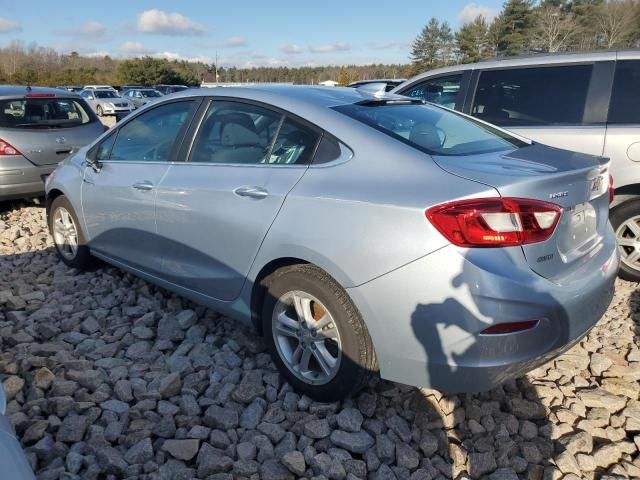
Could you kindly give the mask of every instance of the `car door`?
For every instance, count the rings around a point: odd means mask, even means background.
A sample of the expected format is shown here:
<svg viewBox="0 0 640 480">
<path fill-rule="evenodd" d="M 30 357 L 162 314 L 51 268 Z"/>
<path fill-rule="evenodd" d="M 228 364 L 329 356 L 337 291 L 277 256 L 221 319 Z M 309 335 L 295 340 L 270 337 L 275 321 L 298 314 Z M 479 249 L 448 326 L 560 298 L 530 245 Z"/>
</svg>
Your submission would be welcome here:
<svg viewBox="0 0 640 480">
<path fill-rule="evenodd" d="M 83 214 L 92 251 L 137 269 L 153 274 L 160 273 L 162 253 L 157 236 L 155 209 L 156 188 L 172 163 L 176 161 L 177 149 L 191 118 L 196 101 L 191 99 L 162 104 L 131 119 L 107 137 L 90 152 L 101 167 L 95 169 L 89 166 L 85 169 L 82 187 Z"/>
<path fill-rule="evenodd" d="M 474 116 L 541 143 L 559 148 L 602 156 L 606 128 L 601 101 L 607 69 L 611 68 L 611 62 L 558 64 L 483 70 L 476 73 L 476 87 L 470 113 Z"/>
<path fill-rule="evenodd" d="M 604 155 L 612 159 L 612 172 L 616 187 L 639 183 L 640 177 L 640 136 L 640 59 L 633 59 L 630 53 L 626 57 L 621 53 L 622 58 L 616 63 L 615 74 L 608 114 L 608 119 Z"/>
<path fill-rule="evenodd" d="M 213 100 L 204 114 L 186 163 L 172 165 L 159 186 L 157 196 L 158 233 L 167 244 L 164 249 L 163 274 L 168 281 L 205 295 L 221 300 L 232 300 L 238 295 L 261 243 L 288 193 L 303 175 L 313 155 L 320 137 L 317 130 L 270 108 L 240 101 Z"/>
</svg>

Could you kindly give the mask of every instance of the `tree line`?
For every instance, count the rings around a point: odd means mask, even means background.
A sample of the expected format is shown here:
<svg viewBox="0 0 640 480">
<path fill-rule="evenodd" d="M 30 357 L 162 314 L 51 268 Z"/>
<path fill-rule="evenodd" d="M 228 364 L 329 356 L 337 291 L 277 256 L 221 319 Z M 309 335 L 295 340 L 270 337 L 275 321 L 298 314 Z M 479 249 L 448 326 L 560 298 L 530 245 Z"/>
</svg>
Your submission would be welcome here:
<svg viewBox="0 0 640 480">
<path fill-rule="evenodd" d="M 544 0 L 537 2 L 530 0 L 507 0 L 498 15 L 490 21 L 481 14 L 471 21 L 465 23 L 455 32 L 446 21 L 431 18 L 413 42 L 411 48 L 412 73 L 415 73 L 450 64 L 475 62 L 487 58 L 522 54 L 640 47 L 640 0 Z"/>
<path fill-rule="evenodd" d="M 338 65 L 310 67 L 263 67 L 245 68 L 216 66 L 212 64 L 149 57 L 122 59 L 105 56 L 83 56 L 76 52 L 64 53 L 51 48 L 15 41 L 0 49 L 0 82 L 28 85 L 82 85 L 95 83 L 115 85 L 136 84 L 151 85 L 164 83 L 171 84 L 199 85 L 203 81 L 211 82 L 217 80 L 223 82 L 289 82 L 299 84 L 316 84 L 325 80 L 336 80 L 341 84 L 375 78 L 400 78 L 444 65 L 473 62 L 486 58 L 536 52 L 551 52 L 640 47 L 640 0 L 506 0 L 499 14 L 491 20 L 481 15 L 454 30 L 447 22 L 431 18 L 412 43 L 409 54 L 410 63 L 390 65 Z"/>
</svg>

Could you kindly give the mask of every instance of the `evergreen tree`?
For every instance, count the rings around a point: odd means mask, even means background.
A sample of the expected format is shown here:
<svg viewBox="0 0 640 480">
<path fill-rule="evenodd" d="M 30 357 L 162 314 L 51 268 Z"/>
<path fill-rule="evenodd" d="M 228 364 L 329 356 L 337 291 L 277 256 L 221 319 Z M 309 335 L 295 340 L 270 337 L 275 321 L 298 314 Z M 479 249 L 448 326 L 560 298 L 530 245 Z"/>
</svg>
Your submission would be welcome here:
<svg viewBox="0 0 640 480">
<path fill-rule="evenodd" d="M 441 30 L 440 22 L 433 16 L 428 23 L 423 28 L 420 34 L 413 42 L 411 56 L 414 72 L 419 72 L 431 69 L 439 65 L 439 57 Z"/>
<path fill-rule="evenodd" d="M 516 55 L 525 52 L 529 46 L 533 23 L 532 0 L 507 0 L 503 8 L 500 24 L 498 49 L 500 54 L 507 55 Z"/>
<path fill-rule="evenodd" d="M 455 36 L 459 54 L 460 54 L 462 63 L 467 63 L 476 62 L 489 55 L 489 27 L 483 15 L 478 15 L 472 22 L 468 22 L 462 25 Z"/>
</svg>

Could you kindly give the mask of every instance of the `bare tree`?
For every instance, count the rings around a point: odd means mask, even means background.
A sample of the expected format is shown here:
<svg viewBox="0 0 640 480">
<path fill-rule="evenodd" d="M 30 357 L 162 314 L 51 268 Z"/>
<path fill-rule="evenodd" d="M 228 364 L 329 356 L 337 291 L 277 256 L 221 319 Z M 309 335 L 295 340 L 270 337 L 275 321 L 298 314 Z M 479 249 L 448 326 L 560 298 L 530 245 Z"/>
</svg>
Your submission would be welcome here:
<svg viewBox="0 0 640 480">
<path fill-rule="evenodd" d="M 535 12 L 535 20 L 533 36 L 533 42 L 536 47 L 548 52 L 557 52 L 565 50 L 569 47 L 571 40 L 578 30 L 578 25 L 572 15 L 564 12 L 557 6 L 546 4 L 537 8 Z"/>
<path fill-rule="evenodd" d="M 625 46 L 627 42 L 633 33 L 636 26 L 633 13 L 636 8 L 636 0 L 610 0 L 601 5 L 597 21 L 600 37 L 600 41 L 602 46 L 610 49 L 616 47 Z"/>
</svg>

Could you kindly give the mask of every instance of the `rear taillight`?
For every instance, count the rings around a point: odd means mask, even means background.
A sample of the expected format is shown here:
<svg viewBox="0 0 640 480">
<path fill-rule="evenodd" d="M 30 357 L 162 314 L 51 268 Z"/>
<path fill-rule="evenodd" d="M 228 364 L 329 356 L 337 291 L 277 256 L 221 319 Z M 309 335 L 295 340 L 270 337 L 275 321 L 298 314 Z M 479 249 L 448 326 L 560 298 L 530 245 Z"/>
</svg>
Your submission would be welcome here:
<svg viewBox="0 0 640 480">
<path fill-rule="evenodd" d="M 614 199 L 615 195 L 614 188 L 614 181 L 612 175 L 609 175 L 609 203 L 612 203 Z"/>
<path fill-rule="evenodd" d="M 433 207 L 426 211 L 426 216 L 439 232 L 455 245 L 463 247 L 493 247 L 514 246 L 542 242 L 551 237 L 561 216 L 562 208 L 552 203 L 536 200 L 517 198 L 483 198 L 453 202 Z"/>
<path fill-rule="evenodd" d="M 8 143 L 3 140 L 0 139 L 0 156 L 10 156 L 21 155 L 21 153 L 14 147 Z"/>
<path fill-rule="evenodd" d="M 526 320 L 524 321 L 519 321 L 503 323 L 500 323 L 487 328 L 480 332 L 481 335 L 494 335 L 511 334 L 521 332 L 532 329 L 537 326 L 539 320 Z"/>
</svg>

